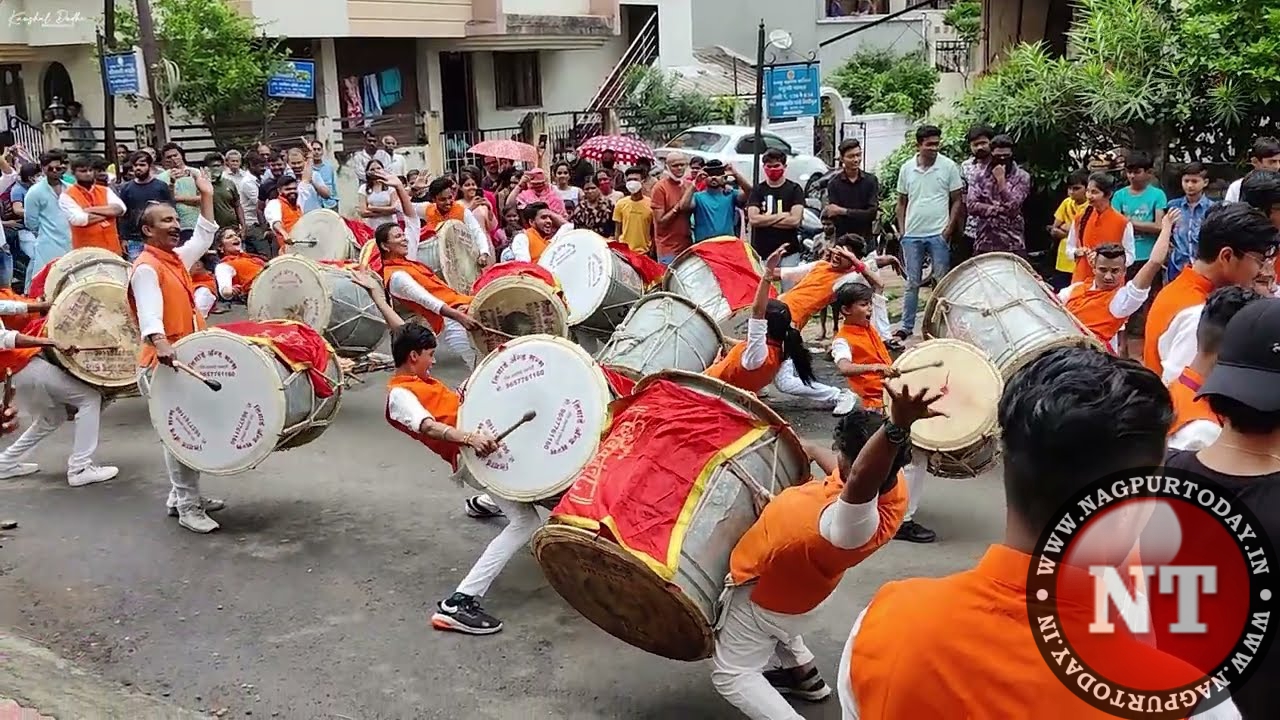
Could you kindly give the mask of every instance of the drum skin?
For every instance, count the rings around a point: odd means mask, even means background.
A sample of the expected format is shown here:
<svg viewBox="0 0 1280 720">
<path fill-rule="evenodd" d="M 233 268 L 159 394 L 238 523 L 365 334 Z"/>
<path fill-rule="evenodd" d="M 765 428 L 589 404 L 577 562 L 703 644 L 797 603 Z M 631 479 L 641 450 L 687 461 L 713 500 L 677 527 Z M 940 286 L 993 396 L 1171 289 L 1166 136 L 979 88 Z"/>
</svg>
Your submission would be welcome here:
<svg viewBox="0 0 1280 720">
<path fill-rule="evenodd" d="M 127 275 L 130 265 L 114 253 L 104 249 L 95 247 L 86 247 L 72 250 L 56 259 L 50 264 L 49 271 L 46 277 L 44 297 L 52 303 L 61 287 L 63 278 L 66 273 L 73 268 L 80 268 L 100 262 L 117 263 L 123 264 L 125 269 L 125 276 L 122 280 L 127 284 Z"/>
<path fill-rule="evenodd" d="M 470 331 L 472 345 L 481 356 L 494 351 L 511 339 L 505 336 L 549 335 L 567 338 L 569 333 L 568 312 L 564 301 L 556 295 L 554 289 L 539 280 L 526 276 L 514 275 L 499 278 L 487 284 L 473 297 L 468 313 L 486 327 L 499 330 L 503 335 L 481 330 Z"/>
<path fill-rule="evenodd" d="M 753 312 L 749 303 L 740 307 L 731 307 L 709 265 L 696 252 L 696 245 L 679 254 L 669 266 L 662 282 L 662 289 L 689 298 L 711 316 L 719 325 L 727 341 L 734 342 L 745 339 L 747 323 Z M 746 260 L 758 276 L 763 272 L 763 267 L 757 255 L 750 245 L 737 238 L 728 236 L 701 241 L 705 243 L 716 242 L 734 242 L 744 245 Z"/>
<path fill-rule="evenodd" d="M 460 293 L 470 296 L 473 292 L 473 287 L 481 272 L 473 238 L 465 223 L 455 220 L 446 220 L 437 227 L 434 239 L 438 250 L 438 272 L 450 287 Z"/>
<path fill-rule="evenodd" d="M 575 328 L 599 334 L 611 334 L 626 316 L 632 306 L 644 292 L 644 284 L 636 270 L 609 248 L 606 239 L 589 230 L 577 229 L 566 233 L 554 242 L 541 256 L 539 264 L 554 274 L 559 282 L 569 306 L 569 324 Z"/>
<path fill-rule="evenodd" d="M 128 305 L 126 287 L 121 283 L 100 276 L 65 284 L 63 290 L 53 302 L 48 314 L 45 329 L 46 336 L 61 344 L 95 347 L 111 346 L 118 349 L 85 351 L 70 355 L 53 348 L 46 349 L 46 358 L 80 380 L 103 391 L 125 390 L 136 385 L 138 356 L 141 342 L 138 326 Z"/>
<path fill-rule="evenodd" d="M 660 292 L 645 295 L 635 305 L 596 357 L 598 362 L 636 380 L 659 371 L 672 369 L 701 373 L 713 364 L 725 341 L 716 322 L 691 300 L 671 293 Z"/>
<path fill-rule="evenodd" d="M 354 234 L 340 215 L 330 209 L 318 209 L 307 212 L 300 217 L 290 233 L 293 243 L 287 246 L 285 252 L 299 255 L 314 260 L 344 261 L 357 259 L 359 246 Z"/>
<path fill-rule="evenodd" d="M 313 262 L 297 255 L 284 255 L 270 260 L 251 286 L 247 301 L 249 317 L 254 320 L 293 320 L 304 323 L 321 334 L 341 357 L 361 357 L 376 348 L 387 335 L 387 323 L 366 289 L 355 283 L 354 277 L 349 270 Z"/>
</svg>

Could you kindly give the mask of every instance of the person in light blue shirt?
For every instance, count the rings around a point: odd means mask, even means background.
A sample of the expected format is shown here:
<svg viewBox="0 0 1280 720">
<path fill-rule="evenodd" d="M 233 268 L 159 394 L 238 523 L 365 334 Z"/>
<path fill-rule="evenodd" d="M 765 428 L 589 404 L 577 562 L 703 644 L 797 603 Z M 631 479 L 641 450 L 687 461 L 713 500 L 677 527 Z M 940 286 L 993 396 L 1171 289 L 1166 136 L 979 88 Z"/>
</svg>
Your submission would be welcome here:
<svg viewBox="0 0 1280 720">
<path fill-rule="evenodd" d="M 907 268 L 907 284 L 901 328 L 893 334 L 903 342 L 912 335 L 918 309 L 919 289 L 922 280 L 924 259 L 927 252 L 932 262 L 932 276 L 939 279 L 948 272 L 950 257 L 949 242 L 957 226 L 964 184 L 959 167 L 954 161 L 940 153 L 942 129 L 932 125 L 924 125 L 916 131 L 917 154 L 903 164 L 898 172 L 896 217 Z"/>
<path fill-rule="evenodd" d="M 1112 198 L 1112 207 L 1130 219 L 1135 235 L 1135 261 L 1130 267 L 1130 279 L 1149 258 L 1160 230 L 1161 221 L 1169 203 L 1165 192 L 1154 184 L 1153 162 L 1148 154 L 1138 151 L 1130 151 L 1125 159 L 1125 173 L 1130 185 L 1116 192 Z"/>
<path fill-rule="evenodd" d="M 1200 162 L 1191 162 L 1184 167 L 1181 174 L 1181 183 L 1184 195 L 1171 201 L 1168 206 L 1169 210 L 1180 210 L 1180 218 L 1173 230 L 1172 245 L 1170 256 L 1165 268 L 1166 280 L 1171 281 L 1188 265 L 1196 258 L 1200 228 L 1208 212 L 1216 204 L 1203 194 L 1208 182 L 1208 171 Z"/>
<path fill-rule="evenodd" d="M 24 224 L 35 231 L 36 241 L 28 263 L 24 292 L 29 291 L 31 280 L 50 262 L 70 251 L 72 242 L 69 220 L 59 206 L 59 198 L 64 189 L 63 178 L 67 160 L 65 152 L 55 149 L 43 153 L 39 160 L 44 177 L 29 189 L 24 199 Z"/>
<path fill-rule="evenodd" d="M 175 203 L 175 209 L 179 220 L 181 241 L 185 242 L 192 238 L 197 221 L 200 216 L 200 197 L 198 193 L 193 170 L 186 165 L 184 152 L 180 146 L 171 142 L 161 148 L 163 163 L 168 170 L 168 178 Z"/>
<path fill-rule="evenodd" d="M 705 177 L 706 189 L 694 193 L 689 201 L 689 207 L 693 212 L 692 238 L 695 243 L 714 237 L 737 236 L 737 210 L 746 204 L 747 191 L 752 186 L 737 170 L 715 158 L 705 163 L 700 175 Z M 736 181 L 736 187 L 729 185 L 727 175 L 731 175 Z"/>
<path fill-rule="evenodd" d="M 339 202 L 338 197 L 336 179 L 336 168 L 332 163 L 325 159 L 323 143 L 314 139 L 310 144 L 311 154 L 313 182 L 315 178 L 319 178 L 324 186 L 328 189 L 329 193 L 328 197 L 321 197 L 317 194 L 321 207 L 337 211 Z"/>
</svg>

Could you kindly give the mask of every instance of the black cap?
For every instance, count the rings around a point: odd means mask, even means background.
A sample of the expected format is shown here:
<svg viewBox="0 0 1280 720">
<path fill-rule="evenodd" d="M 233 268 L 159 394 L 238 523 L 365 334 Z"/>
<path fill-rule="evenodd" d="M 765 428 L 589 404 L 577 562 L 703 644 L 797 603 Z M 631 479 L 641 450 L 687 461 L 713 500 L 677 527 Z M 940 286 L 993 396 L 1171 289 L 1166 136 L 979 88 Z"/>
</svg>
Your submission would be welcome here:
<svg viewBox="0 0 1280 720">
<path fill-rule="evenodd" d="M 702 170 L 709 176 L 722 175 L 726 172 L 726 166 L 721 160 L 713 158 L 705 163 Z"/>
<path fill-rule="evenodd" d="M 1215 395 L 1229 398 L 1260 412 L 1280 412 L 1280 299 L 1264 298 L 1250 303 L 1238 312 L 1227 325 L 1216 363 L 1196 397 Z"/>
</svg>

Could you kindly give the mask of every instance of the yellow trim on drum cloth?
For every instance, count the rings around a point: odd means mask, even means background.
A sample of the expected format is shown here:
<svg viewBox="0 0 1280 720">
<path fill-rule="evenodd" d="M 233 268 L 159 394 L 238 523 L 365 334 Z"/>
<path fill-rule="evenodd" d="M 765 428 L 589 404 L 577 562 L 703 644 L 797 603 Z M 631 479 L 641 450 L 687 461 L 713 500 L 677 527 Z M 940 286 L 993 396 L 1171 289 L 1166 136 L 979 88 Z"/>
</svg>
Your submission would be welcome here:
<svg viewBox="0 0 1280 720">
<path fill-rule="evenodd" d="M 748 431 L 741 437 L 715 453 L 701 469 L 684 502 L 671 533 L 665 563 L 646 553 L 631 547 L 624 541 L 614 518 L 610 515 L 598 520 L 574 515 L 553 515 L 556 522 L 597 533 L 602 525 L 612 530 L 613 538 L 618 545 L 641 561 L 662 579 L 669 581 L 675 576 L 683 543 L 697 506 L 706 490 L 710 478 L 718 466 L 737 454 L 763 436 L 769 427 L 763 426 Z"/>
<path fill-rule="evenodd" d="M 272 338 L 255 335 L 239 335 L 246 341 L 266 348 L 272 352 L 280 361 L 288 366 L 292 371 L 297 372 L 313 368 L 313 364 L 309 362 L 298 362 L 291 359 L 281 351 Z M 295 325 L 306 325 L 300 321 L 280 319 L 274 319 L 269 321 L 261 321 L 261 324 L 274 325 L 290 324 Z M 332 355 L 334 352 L 328 341 L 321 337 L 328 354 Z"/>
</svg>

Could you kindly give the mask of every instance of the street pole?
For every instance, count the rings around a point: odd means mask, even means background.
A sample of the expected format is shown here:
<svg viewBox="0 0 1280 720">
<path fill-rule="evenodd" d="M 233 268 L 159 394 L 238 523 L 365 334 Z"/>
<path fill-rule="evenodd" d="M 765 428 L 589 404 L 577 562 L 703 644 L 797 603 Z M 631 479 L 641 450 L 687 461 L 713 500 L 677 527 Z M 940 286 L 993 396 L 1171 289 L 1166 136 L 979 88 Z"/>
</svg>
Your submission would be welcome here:
<svg viewBox="0 0 1280 720">
<path fill-rule="evenodd" d="M 765 24 L 763 19 L 759 23 L 756 71 L 755 104 L 756 109 L 753 148 L 753 187 L 758 186 L 760 182 L 760 161 L 763 143 L 762 138 L 763 120 L 766 110 L 764 106 L 764 86 L 765 64 L 766 38 Z"/>
<path fill-rule="evenodd" d="M 149 0 L 136 0 L 140 44 L 147 73 L 147 84 L 153 111 L 155 131 L 154 146 L 157 150 L 168 142 L 167 116 L 165 108 L 158 96 L 156 78 L 161 69 L 159 54 Z"/>
<path fill-rule="evenodd" d="M 103 30 L 97 34 L 97 47 L 105 101 L 103 121 L 104 129 L 104 155 L 109 162 L 116 162 L 115 151 L 116 143 L 115 120 L 115 97 L 110 92 L 106 74 L 105 59 L 108 49 L 114 50 L 116 46 L 115 29 L 115 0 L 104 0 L 104 17 Z M 117 175 L 123 168 L 117 167 Z"/>
</svg>

